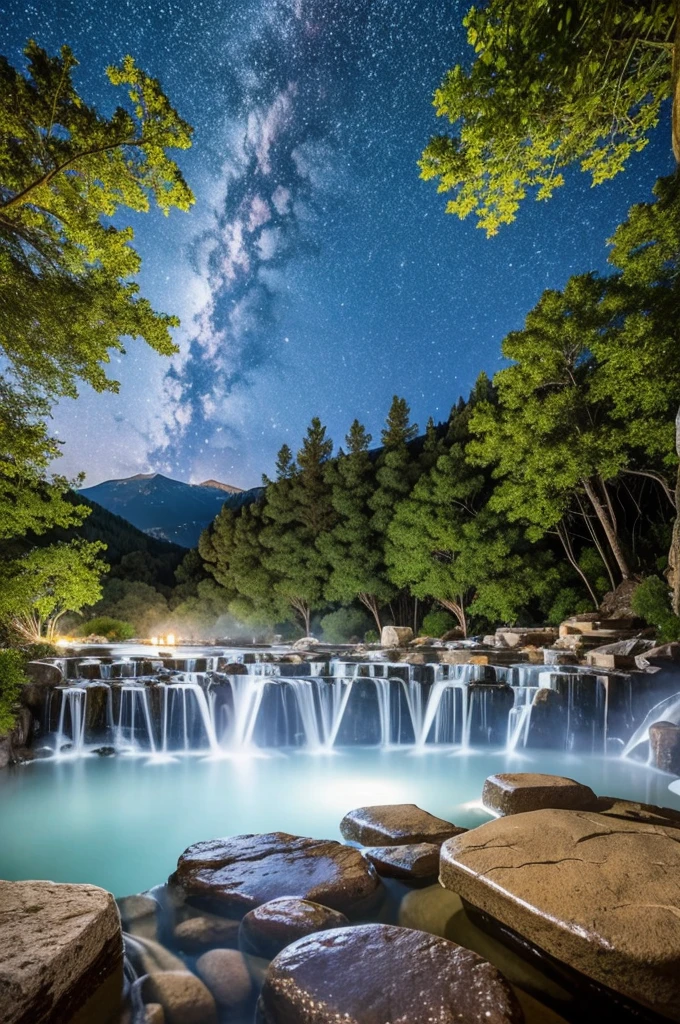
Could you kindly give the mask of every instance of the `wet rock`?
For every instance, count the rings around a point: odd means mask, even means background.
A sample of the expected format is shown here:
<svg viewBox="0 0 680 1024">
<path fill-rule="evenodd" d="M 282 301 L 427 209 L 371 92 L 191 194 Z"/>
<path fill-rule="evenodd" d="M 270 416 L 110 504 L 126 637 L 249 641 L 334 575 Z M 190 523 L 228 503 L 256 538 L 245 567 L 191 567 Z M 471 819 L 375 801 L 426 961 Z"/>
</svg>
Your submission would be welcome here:
<svg viewBox="0 0 680 1024">
<path fill-rule="evenodd" d="M 132 935 L 157 940 L 158 925 L 157 920 L 158 903 L 155 899 L 144 894 L 138 894 L 121 898 L 116 901 L 119 909 L 124 930 Z"/>
<path fill-rule="evenodd" d="M 609 669 L 628 669 L 636 667 L 636 658 L 655 647 L 653 642 L 636 638 L 631 638 L 596 647 L 586 653 L 586 662 L 593 667 Z"/>
<path fill-rule="evenodd" d="M 680 830 L 680 811 L 674 809 L 611 797 L 603 796 L 598 798 L 597 811 L 607 816 L 619 818 L 625 821 L 631 821 L 644 824 L 662 825 Z"/>
<path fill-rule="evenodd" d="M 558 634 L 557 628 L 530 629 L 501 627 L 496 631 L 496 635 L 506 647 L 513 648 L 524 647 L 530 645 L 540 647 L 554 642 Z"/>
<path fill-rule="evenodd" d="M 439 845 L 430 843 L 418 843 L 400 846 L 371 847 L 363 850 L 364 855 L 369 859 L 381 876 L 403 879 L 418 879 L 435 877 L 438 873 L 439 865 Z"/>
<path fill-rule="evenodd" d="M 106 757 L 115 756 L 116 752 L 115 748 L 110 746 L 104 746 L 96 748 L 91 752 L 101 757 Z"/>
<path fill-rule="evenodd" d="M 196 969 L 220 1008 L 230 1010 L 243 1006 L 252 994 L 252 983 L 247 964 L 242 954 L 238 950 L 216 949 L 203 954 L 196 963 Z"/>
<path fill-rule="evenodd" d="M 64 680 L 63 674 L 61 670 L 56 664 L 49 662 L 34 661 L 27 664 L 25 671 L 30 680 L 29 684 L 41 688 L 44 700 L 44 688 L 57 686 L 62 684 Z"/>
<path fill-rule="evenodd" d="M 452 823 L 432 815 L 414 804 L 390 804 L 361 807 L 348 812 L 340 823 L 340 832 L 345 839 L 368 846 L 393 846 L 425 843 L 442 844 L 446 839 L 465 831 Z"/>
<path fill-rule="evenodd" d="M 640 824 L 589 811 L 547 809 L 500 818 L 447 842 L 442 848 L 440 874 L 442 883 L 495 922 L 528 946 L 561 962 L 581 976 L 676 1021 L 680 1020 L 680 892 L 676 883 L 680 866 L 680 847 L 677 830 L 658 825 Z"/>
<path fill-rule="evenodd" d="M 122 989 L 123 946 L 119 916 L 113 897 L 102 889 L 89 885 L 57 884 L 45 881 L 12 882 L 0 881 L 0 1015 L 4 1024 L 47 1024 L 54 1021 L 67 1021 L 87 1004 L 97 1007 L 102 1020 L 107 1019 L 119 1002 Z"/>
<path fill-rule="evenodd" d="M 485 781 L 482 793 L 482 802 L 487 809 L 499 815 L 509 815 L 546 808 L 558 808 L 574 810 L 584 810 L 597 808 L 598 799 L 590 787 L 583 785 L 572 779 L 554 775 L 534 773 L 506 773 L 489 776 Z"/>
<path fill-rule="evenodd" d="M 214 999 L 207 987 L 198 977 L 187 971 L 161 971 L 148 974 L 143 983 L 143 999 L 147 1002 L 159 1003 L 163 1009 L 165 1024 L 217 1024 L 217 1011 Z"/>
<path fill-rule="evenodd" d="M 9 736 L 0 736 L 0 769 L 6 768 L 10 763 L 12 756 L 10 738 Z"/>
<path fill-rule="evenodd" d="M 409 627 L 399 626 L 384 626 L 381 632 L 381 646 L 388 648 L 397 648 L 407 646 L 414 638 L 413 630 Z"/>
<path fill-rule="evenodd" d="M 519 1024 L 524 1018 L 510 986 L 495 968 L 477 955 L 445 939 L 422 932 L 386 925 L 372 924 L 326 932 L 300 939 L 277 956 L 269 968 L 258 1004 L 258 1020 L 263 1024 L 329 1024 L 343 1020 L 368 1024 L 384 1024 L 388 1021 L 416 1022 L 429 1020 L 444 1024 Z"/>
<path fill-rule="evenodd" d="M 107 707 L 110 696 L 110 689 L 107 684 L 87 686 L 84 709 L 85 716 L 84 739 L 86 743 L 96 742 L 106 731 L 108 723 Z"/>
<path fill-rule="evenodd" d="M 147 1003 L 145 1007 L 145 1024 L 165 1024 L 165 1017 L 162 1005 L 158 1003 Z"/>
<path fill-rule="evenodd" d="M 662 669 L 676 669 L 680 660 L 680 642 L 673 642 L 666 644 L 652 647 L 644 653 L 636 656 L 635 660 L 637 668 L 644 670 L 651 668 Z"/>
<path fill-rule="evenodd" d="M 173 939 L 180 950 L 187 953 L 199 953 L 211 948 L 220 947 L 236 947 L 238 943 L 239 927 L 239 921 L 234 920 L 216 915 L 202 915 L 189 918 L 177 924 L 174 930 Z"/>
<path fill-rule="evenodd" d="M 565 748 L 567 721 L 567 707 L 564 695 L 556 690 L 546 687 L 541 687 L 536 692 L 533 699 L 527 734 L 526 746 L 530 748 L 561 749 Z"/>
<path fill-rule="evenodd" d="M 649 739 L 652 761 L 655 767 L 663 771 L 679 776 L 680 772 L 680 725 L 664 721 L 653 723 L 649 728 Z"/>
<path fill-rule="evenodd" d="M 506 741 L 508 716 L 514 704 L 515 694 L 513 687 L 505 684 L 481 680 L 472 682 L 468 685 L 468 697 L 470 741 L 473 745 L 501 745 Z M 495 671 L 492 666 L 485 666 L 485 671 L 491 670 L 495 681 Z"/>
<path fill-rule="evenodd" d="M 239 938 L 239 946 L 243 952 L 262 958 L 271 959 L 287 946 L 301 937 L 317 932 L 348 925 L 349 921 L 345 915 L 335 910 L 311 901 L 288 897 L 282 897 L 264 904 L 246 914 L 241 923 Z"/>
<path fill-rule="evenodd" d="M 381 884 L 375 870 L 357 850 L 334 841 L 316 840 L 278 832 L 259 835 L 245 835 L 199 843 L 187 849 L 179 859 L 177 871 L 170 879 L 170 885 L 180 887 L 191 905 L 227 916 L 239 916 L 272 899 L 288 894 L 311 900 L 352 915 L 362 914 L 379 894 Z"/>
<path fill-rule="evenodd" d="M 450 642 L 460 640 L 464 638 L 463 631 L 459 628 L 454 628 L 449 630 L 442 635 L 440 639 L 444 642 Z"/>
<path fill-rule="evenodd" d="M 247 666 L 242 663 L 227 663 L 220 671 L 227 675 L 248 675 L 248 671 Z"/>
<path fill-rule="evenodd" d="M 169 951 L 164 945 L 152 938 L 145 936 L 125 933 L 125 953 L 139 975 L 161 972 L 181 972 L 187 970 L 185 963 L 177 956 Z"/>
</svg>

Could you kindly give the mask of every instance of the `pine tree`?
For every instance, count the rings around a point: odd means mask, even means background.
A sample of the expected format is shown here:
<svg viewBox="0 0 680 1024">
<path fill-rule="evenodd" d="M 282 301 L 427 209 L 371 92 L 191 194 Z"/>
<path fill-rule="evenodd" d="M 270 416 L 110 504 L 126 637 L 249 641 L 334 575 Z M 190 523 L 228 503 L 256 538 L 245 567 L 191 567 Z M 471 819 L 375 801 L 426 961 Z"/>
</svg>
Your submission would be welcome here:
<svg viewBox="0 0 680 1024">
<path fill-rule="evenodd" d="M 326 480 L 336 518 L 334 527 L 321 535 L 317 545 L 331 568 L 324 595 L 328 600 L 349 603 L 357 599 L 366 607 L 375 620 L 379 632 L 381 628 L 380 607 L 394 596 L 394 589 L 387 578 L 383 562 L 381 537 L 372 525 L 373 514 L 369 504 L 375 481 L 375 469 L 368 451 L 372 438 L 355 418 L 346 437 L 347 452 L 341 450 L 337 458 L 326 465 Z"/>
</svg>

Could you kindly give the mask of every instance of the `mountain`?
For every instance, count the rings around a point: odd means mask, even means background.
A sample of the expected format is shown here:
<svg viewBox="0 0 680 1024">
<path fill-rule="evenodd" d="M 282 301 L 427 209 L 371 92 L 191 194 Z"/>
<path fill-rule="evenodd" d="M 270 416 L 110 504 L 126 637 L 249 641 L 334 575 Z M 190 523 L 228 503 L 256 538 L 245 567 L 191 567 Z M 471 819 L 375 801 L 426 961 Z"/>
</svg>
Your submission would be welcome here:
<svg viewBox="0 0 680 1024">
<path fill-rule="evenodd" d="M 243 492 L 230 485 L 211 480 L 199 485 L 192 485 L 157 474 L 139 474 L 128 478 L 110 480 L 82 490 L 78 493 L 124 519 L 150 536 L 189 548 L 196 546 L 201 532 L 215 517 L 224 505 L 237 508 L 257 499 L 262 489 L 257 487 Z"/>
</svg>

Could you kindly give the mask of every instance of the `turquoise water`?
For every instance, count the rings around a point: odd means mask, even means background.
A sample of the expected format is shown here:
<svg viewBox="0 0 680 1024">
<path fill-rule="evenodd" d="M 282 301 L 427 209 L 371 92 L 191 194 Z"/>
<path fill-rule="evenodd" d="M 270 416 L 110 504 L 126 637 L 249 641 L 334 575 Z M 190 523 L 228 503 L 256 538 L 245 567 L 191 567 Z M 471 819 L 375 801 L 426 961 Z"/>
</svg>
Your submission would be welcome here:
<svg viewBox="0 0 680 1024">
<path fill-rule="evenodd" d="M 542 751 L 530 755 L 484 752 L 460 754 L 434 750 L 418 757 L 405 749 L 388 750 L 353 748 L 330 755 L 296 753 L 217 760 L 189 757 L 165 763 L 151 763 L 143 758 L 101 758 L 93 756 L 60 761 L 39 761 L 0 772 L 0 877 L 13 880 L 39 878 L 101 885 L 119 896 L 140 891 L 166 880 L 182 851 L 191 843 L 220 836 L 277 830 L 321 838 L 339 838 L 338 822 L 353 807 L 374 803 L 411 802 L 468 828 L 482 823 L 489 816 L 477 805 L 485 776 L 500 771 L 542 771 L 570 776 L 590 785 L 598 793 L 680 808 L 680 793 L 669 792 L 670 777 L 631 762 Z"/>
</svg>

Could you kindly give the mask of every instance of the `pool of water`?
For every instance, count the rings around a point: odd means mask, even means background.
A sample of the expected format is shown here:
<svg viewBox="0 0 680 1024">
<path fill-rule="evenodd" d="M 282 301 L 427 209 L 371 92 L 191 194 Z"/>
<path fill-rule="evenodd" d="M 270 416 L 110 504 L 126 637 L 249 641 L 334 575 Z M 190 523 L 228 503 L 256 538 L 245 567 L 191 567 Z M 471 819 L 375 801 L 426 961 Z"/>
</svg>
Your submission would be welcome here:
<svg viewBox="0 0 680 1024">
<path fill-rule="evenodd" d="M 616 796 L 680 809 L 680 793 L 669 791 L 670 777 L 629 761 L 542 751 L 523 755 L 484 751 L 462 754 L 439 750 L 417 756 L 411 751 L 352 748 L 329 755 L 295 753 L 213 760 L 196 756 L 163 763 L 132 757 L 103 758 L 95 756 L 32 763 L 0 772 L 0 877 L 13 880 L 38 878 L 101 885 L 119 896 L 140 891 L 166 880 L 182 851 L 193 842 L 229 835 L 277 830 L 320 838 L 339 838 L 338 822 L 349 809 L 365 804 L 412 802 L 459 825 L 473 827 L 489 817 L 478 804 L 484 779 L 490 774 L 503 771 L 541 771 L 570 776 L 591 786 L 599 795 Z"/>
</svg>

